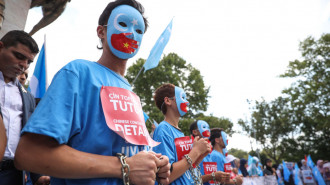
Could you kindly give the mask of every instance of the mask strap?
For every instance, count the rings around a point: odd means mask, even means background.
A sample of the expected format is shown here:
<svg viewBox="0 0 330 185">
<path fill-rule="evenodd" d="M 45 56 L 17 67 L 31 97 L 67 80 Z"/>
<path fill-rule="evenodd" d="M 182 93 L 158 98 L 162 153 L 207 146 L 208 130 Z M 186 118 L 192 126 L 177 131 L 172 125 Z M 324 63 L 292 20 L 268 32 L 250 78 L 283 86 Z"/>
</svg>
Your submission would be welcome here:
<svg viewBox="0 0 330 185">
<path fill-rule="evenodd" d="M 163 109 L 163 107 L 165 103 L 165 102 L 164 100 L 161 106 L 161 112 Z M 174 100 L 174 97 L 167 97 L 168 99 L 173 100 Z"/>
</svg>

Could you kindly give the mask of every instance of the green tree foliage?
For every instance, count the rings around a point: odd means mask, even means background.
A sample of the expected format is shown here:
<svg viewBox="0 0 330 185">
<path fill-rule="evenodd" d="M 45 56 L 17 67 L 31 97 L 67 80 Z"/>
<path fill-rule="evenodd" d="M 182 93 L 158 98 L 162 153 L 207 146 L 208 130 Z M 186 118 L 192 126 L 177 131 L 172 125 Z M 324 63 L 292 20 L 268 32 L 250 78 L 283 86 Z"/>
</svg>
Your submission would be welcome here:
<svg viewBox="0 0 330 185">
<path fill-rule="evenodd" d="M 184 89 L 187 95 L 187 99 L 189 100 L 189 110 L 188 117 L 190 117 L 196 112 L 205 111 L 208 105 L 208 97 L 209 87 L 205 86 L 204 82 L 199 70 L 186 63 L 186 61 L 173 52 L 169 54 L 164 56 L 157 67 L 147 71 L 139 76 L 134 85 L 133 90 L 141 99 L 144 111 L 149 114 L 149 116 L 159 122 L 163 119 L 160 111 L 157 111 L 157 107 L 152 105 L 154 105 L 153 94 L 158 87 L 165 83 L 171 83 Z M 131 84 L 134 79 L 145 62 L 145 59 L 138 59 L 132 66 L 128 68 L 126 76 L 127 79 Z"/>
<path fill-rule="evenodd" d="M 148 114 L 150 118 L 160 123 L 164 118 L 161 112 L 156 106 L 153 99 L 154 91 L 160 86 L 165 83 L 171 83 L 184 89 L 187 95 L 187 98 L 189 102 L 189 111 L 180 121 L 180 127 L 185 135 L 190 135 L 189 127 L 191 123 L 198 119 L 206 120 L 209 123 L 211 128 L 218 127 L 224 128 L 230 135 L 233 131 L 232 130 L 233 123 L 229 119 L 223 118 L 219 118 L 212 116 L 206 116 L 201 112 L 207 111 L 209 87 L 205 86 L 202 75 L 199 70 L 195 68 L 190 64 L 188 64 L 185 60 L 174 53 L 170 53 L 162 58 L 157 67 L 140 74 L 133 86 L 133 90 L 141 99 L 143 110 Z M 127 79 L 131 84 L 146 61 L 143 59 L 138 59 L 133 65 L 128 68 L 126 76 Z M 151 128 L 151 122 L 147 122 L 147 127 Z"/>
<path fill-rule="evenodd" d="M 214 128 L 223 128 L 226 133 L 230 135 L 235 132 L 232 130 L 233 124 L 228 118 L 221 117 L 221 118 L 216 117 L 212 115 L 208 116 L 205 116 L 205 115 L 201 113 L 197 115 L 196 114 L 194 118 L 187 118 L 181 119 L 180 123 L 180 127 L 184 133 L 186 135 L 190 135 L 190 125 L 196 120 L 202 120 L 206 121 L 209 125 L 211 129 Z"/>
<path fill-rule="evenodd" d="M 287 71 L 280 77 L 287 78 L 293 78 L 298 80 L 289 88 L 284 90 L 283 94 L 288 97 L 290 109 L 292 111 L 290 124 L 294 125 L 301 134 L 297 134 L 297 141 L 290 141 L 295 145 L 301 146 L 297 148 L 306 154 L 311 154 L 314 159 L 330 159 L 330 100 L 330 34 L 323 34 L 319 40 L 309 37 L 299 44 L 303 59 L 301 60 L 295 60 L 290 62 Z"/>
<path fill-rule="evenodd" d="M 247 133 L 263 145 L 265 153 L 277 162 L 283 159 L 290 161 L 299 161 L 306 154 L 311 154 L 313 159 L 329 159 L 330 149 L 330 120 L 329 116 L 330 100 L 330 41 L 330 34 L 324 34 L 319 40 L 309 37 L 300 43 L 300 50 L 302 53 L 302 60 L 295 60 L 290 62 L 287 71 L 280 77 L 287 78 L 292 78 L 296 81 L 289 88 L 282 91 L 283 95 L 270 102 L 260 101 L 256 101 L 252 109 L 251 121 L 244 121 L 240 120 L 240 124 Z"/>
<path fill-rule="evenodd" d="M 245 151 L 240 149 L 232 148 L 227 152 L 230 154 L 236 157 L 237 158 L 241 159 L 243 158 L 247 160 L 248 160 L 248 152 Z"/>
<path fill-rule="evenodd" d="M 242 121 L 238 122 L 246 132 L 250 134 L 250 136 L 258 141 L 263 147 L 265 153 L 278 163 L 284 154 L 278 150 L 282 143 L 281 142 L 283 138 L 290 138 L 291 134 L 290 133 L 294 131 L 294 127 L 288 123 L 290 122 L 290 116 L 289 111 L 287 105 L 287 100 L 281 97 L 280 97 L 268 103 L 264 100 L 260 101 L 255 101 L 255 105 L 252 109 L 252 113 L 250 123 Z"/>
</svg>

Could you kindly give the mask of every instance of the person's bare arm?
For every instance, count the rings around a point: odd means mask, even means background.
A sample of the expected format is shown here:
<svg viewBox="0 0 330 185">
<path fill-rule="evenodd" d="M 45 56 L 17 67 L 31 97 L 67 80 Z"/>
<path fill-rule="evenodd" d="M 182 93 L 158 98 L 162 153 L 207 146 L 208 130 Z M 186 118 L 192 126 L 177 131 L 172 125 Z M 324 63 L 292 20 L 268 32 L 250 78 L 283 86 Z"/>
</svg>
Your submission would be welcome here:
<svg viewBox="0 0 330 185">
<path fill-rule="evenodd" d="M 243 182 L 243 178 L 239 176 L 236 176 L 234 179 L 236 180 L 236 184 L 239 185 L 241 185 Z M 235 184 L 234 180 L 230 179 L 229 182 L 225 183 L 228 184 Z"/>
<path fill-rule="evenodd" d="M 25 133 L 21 138 L 16 151 L 15 158 L 15 166 L 19 169 L 47 175 L 60 178 L 98 178 L 107 177 L 122 178 L 121 169 L 122 166 L 117 157 L 92 154 L 76 150 L 66 145 L 59 145 L 54 139 L 47 136 L 29 133 Z M 136 184 L 154 184 L 156 176 L 155 172 L 157 171 L 156 159 L 159 160 L 155 155 L 147 152 L 141 152 L 126 159 L 127 163 L 130 168 L 129 178 L 131 183 Z"/>
<path fill-rule="evenodd" d="M 0 161 L 1 161 L 4 155 L 5 150 L 7 142 L 6 132 L 5 129 L 2 117 L 0 115 Z"/>
<path fill-rule="evenodd" d="M 225 172 L 220 171 L 216 171 L 215 174 L 215 179 L 217 182 L 221 182 L 221 183 L 225 182 L 229 182 L 230 176 L 230 174 Z M 205 183 L 209 181 L 214 180 L 212 176 L 212 174 L 206 174 L 208 175 L 203 175 L 202 177 L 203 183 Z"/>
<path fill-rule="evenodd" d="M 206 174 L 208 175 L 203 175 L 202 178 L 203 183 L 209 182 L 209 181 L 213 180 L 213 178 L 211 174 Z"/>
<path fill-rule="evenodd" d="M 199 158 L 206 153 L 210 152 L 211 149 L 206 139 L 199 139 L 199 137 L 196 137 L 194 140 L 193 147 L 189 154 L 187 155 L 191 158 L 192 162 L 192 163 L 196 163 L 197 166 L 200 161 L 198 161 Z M 189 169 L 190 165 L 186 159 L 183 159 L 179 161 L 174 163 L 173 164 L 173 170 L 170 175 L 169 179 L 170 183 L 172 182 L 181 176 Z"/>
</svg>

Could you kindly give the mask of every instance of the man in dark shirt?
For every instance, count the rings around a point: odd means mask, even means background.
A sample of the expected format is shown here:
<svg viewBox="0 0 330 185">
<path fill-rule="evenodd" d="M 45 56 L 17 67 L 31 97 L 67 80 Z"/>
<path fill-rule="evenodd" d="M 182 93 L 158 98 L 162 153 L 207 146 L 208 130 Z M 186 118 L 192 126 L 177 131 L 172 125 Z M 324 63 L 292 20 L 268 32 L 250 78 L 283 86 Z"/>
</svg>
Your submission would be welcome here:
<svg viewBox="0 0 330 185">
<path fill-rule="evenodd" d="M 272 161 L 270 159 L 266 159 L 266 167 L 263 171 L 264 176 L 271 175 L 275 175 L 275 171 L 273 171 L 272 166 Z"/>
</svg>

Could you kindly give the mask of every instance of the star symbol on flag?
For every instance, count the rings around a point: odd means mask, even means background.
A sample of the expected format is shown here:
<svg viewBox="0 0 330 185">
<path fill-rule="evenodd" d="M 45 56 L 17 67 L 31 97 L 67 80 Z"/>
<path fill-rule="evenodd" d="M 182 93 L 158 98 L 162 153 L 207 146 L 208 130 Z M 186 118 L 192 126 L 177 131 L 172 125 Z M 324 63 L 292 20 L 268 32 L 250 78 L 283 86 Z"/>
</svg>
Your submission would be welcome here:
<svg viewBox="0 0 330 185">
<path fill-rule="evenodd" d="M 138 23 L 136 19 L 134 19 L 130 22 L 134 25 L 132 26 L 138 25 Z"/>
<path fill-rule="evenodd" d="M 124 47 L 127 48 L 129 47 L 129 44 L 128 43 L 124 43 Z"/>
<path fill-rule="evenodd" d="M 162 37 L 159 42 L 162 43 L 163 43 L 164 39 L 163 37 Z"/>
</svg>

